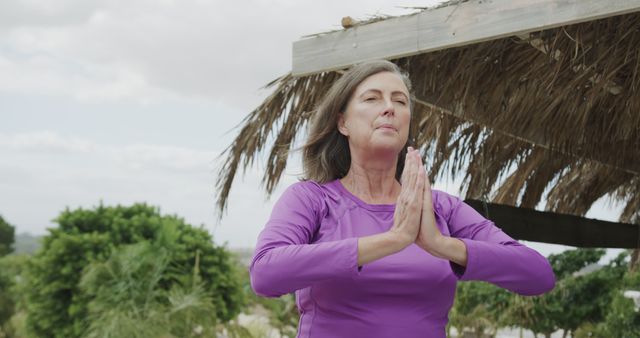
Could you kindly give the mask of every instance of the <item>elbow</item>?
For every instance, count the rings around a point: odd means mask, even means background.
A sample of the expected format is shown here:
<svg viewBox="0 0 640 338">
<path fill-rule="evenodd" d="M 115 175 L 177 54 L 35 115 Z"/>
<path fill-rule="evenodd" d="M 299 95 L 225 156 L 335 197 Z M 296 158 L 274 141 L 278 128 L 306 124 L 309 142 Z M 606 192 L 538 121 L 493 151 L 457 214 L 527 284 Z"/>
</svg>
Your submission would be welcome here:
<svg viewBox="0 0 640 338">
<path fill-rule="evenodd" d="M 525 292 L 521 293 L 522 295 L 527 296 L 539 296 L 549 292 L 554 289 L 556 282 L 555 277 L 552 272 L 549 276 L 545 276 L 537 280 L 535 285 L 530 289 Z"/>
<path fill-rule="evenodd" d="M 552 267 L 546 258 L 541 256 L 543 260 L 543 262 L 540 273 L 540 294 L 546 293 L 551 291 L 555 288 L 556 282 L 556 278 Z"/>
<path fill-rule="evenodd" d="M 532 281 L 536 281 L 531 286 L 526 292 L 519 293 L 525 296 L 537 296 L 542 295 L 551 291 L 555 288 L 556 282 L 555 274 L 553 272 L 552 268 L 546 259 L 544 259 L 544 264 L 538 269 L 540 270 L 534 272 L 536 277 L 532 277 Z"/>
<path fill-rule="evenodd" d="M 543 274 L 542 273 L 541 283 L 540 294 L 546 293 L 551 291 L 555 288 L 556 282 L 555 274 L 554 274 L 552 269 L 550 265 L 549 266 L 547 262 L 548 267 L 547 272 Z"/>
<path fill-rule="evenodd" d="M 269 283 L 267 283 L 261 278 L 257 278 L 252 275 L 251 278 L 251 286 L 255 294 L 259 296 L 273 298 L 281 296 L 271 288 Z"/>
<path fill-rule="evenodd" d="M 274 275 L 269 273 L 269 269 L 262 267 L 254 262 L 250 268 L 250 283 L 253 290 L 256 295 L 264 297 L 268 297 L 272 298 L 281 296 L 286 293 L 278 292 L 276 286 L 280 284 L 278 280 L 277 281 Z"/>
</svg>

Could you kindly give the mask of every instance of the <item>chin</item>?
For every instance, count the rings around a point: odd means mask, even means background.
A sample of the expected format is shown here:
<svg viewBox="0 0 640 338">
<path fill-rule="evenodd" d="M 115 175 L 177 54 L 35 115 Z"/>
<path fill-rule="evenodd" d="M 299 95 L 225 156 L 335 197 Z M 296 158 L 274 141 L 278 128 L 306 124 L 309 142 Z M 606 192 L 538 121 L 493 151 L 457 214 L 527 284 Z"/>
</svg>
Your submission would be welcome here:
<svg viewBox="0 0 640 338">
<path fill-rule="evenodd" d="M 375 144 L 375 143 L 371 145 L 371 150 L 376 153 L 393 155 L 397 155 L 401 152 L 404 145 L 400 145 L 396 143 L 383 143 Z"/>
</svg>

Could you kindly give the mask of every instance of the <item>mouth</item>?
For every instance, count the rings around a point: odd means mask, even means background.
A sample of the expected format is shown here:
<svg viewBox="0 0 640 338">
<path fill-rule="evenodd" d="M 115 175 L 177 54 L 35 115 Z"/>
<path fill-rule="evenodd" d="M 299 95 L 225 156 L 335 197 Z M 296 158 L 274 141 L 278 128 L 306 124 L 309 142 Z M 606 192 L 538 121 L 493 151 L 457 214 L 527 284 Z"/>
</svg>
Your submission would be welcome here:
<svg viewBox="0 0 640 338">
<path fill-rule="evenodd" d="M 383 124 L 376 128 L 376 129 L 391 130 L 396 131 L 397 133 L 397 129 L 391 124 Z"/>
</svg>

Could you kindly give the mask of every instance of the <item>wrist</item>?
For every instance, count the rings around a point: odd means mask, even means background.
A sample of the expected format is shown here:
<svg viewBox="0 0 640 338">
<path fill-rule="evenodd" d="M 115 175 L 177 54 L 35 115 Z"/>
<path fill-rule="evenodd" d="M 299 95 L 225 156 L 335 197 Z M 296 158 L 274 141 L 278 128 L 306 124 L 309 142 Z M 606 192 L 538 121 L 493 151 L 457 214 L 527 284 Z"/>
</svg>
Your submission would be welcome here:
<svg viewBox="0 0 640 338">
<path fill-rule="evenodd" d="M 390 230 L 385 234 L 387 239 L 388 245 L 396 251 L 400 251 L 408 246 L 414 242 L 410 239 L 404 234 Z"/>
<path fill-rule="evenodd" d="M 459 239 L 441 235 L 441 237 L 436 241 L 433 241 L 439 243 L 433 246 L 429 253 L 436 257 L 448 260 L 453 262 L 463 267 L 467 265 L 467 252 L 466 245 Z"/>
<path fill-rule="evenodd" d="M 438 234 L 437 235 L 431 236 L 423 240 L 423 249 L 433 256 L 440 258 L 446 258 L 447 256 L 448 247 L 450 247 L 450 241 L 453 238 Z"/>
</svg>

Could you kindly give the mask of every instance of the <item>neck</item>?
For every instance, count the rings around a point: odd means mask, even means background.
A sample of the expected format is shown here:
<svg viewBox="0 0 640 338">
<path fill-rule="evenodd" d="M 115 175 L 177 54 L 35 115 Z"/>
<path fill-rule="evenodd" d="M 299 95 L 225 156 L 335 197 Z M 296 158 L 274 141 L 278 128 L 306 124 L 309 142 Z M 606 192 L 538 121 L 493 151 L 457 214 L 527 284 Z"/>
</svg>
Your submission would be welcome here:
<svg viewBox="0 0 640 338">
<path fill-rule="evenodd" d="M 392 159 L 363 160 L 356 157 L 352 157 L 350 168 L 347 174 L 341 179 L 341 183 L 353 194 L 367 203 L 372 204 L 394 204 L 400 191 L 400 183 L 395 179 L 397 159 L 397 155 Z"/>
</svg>

